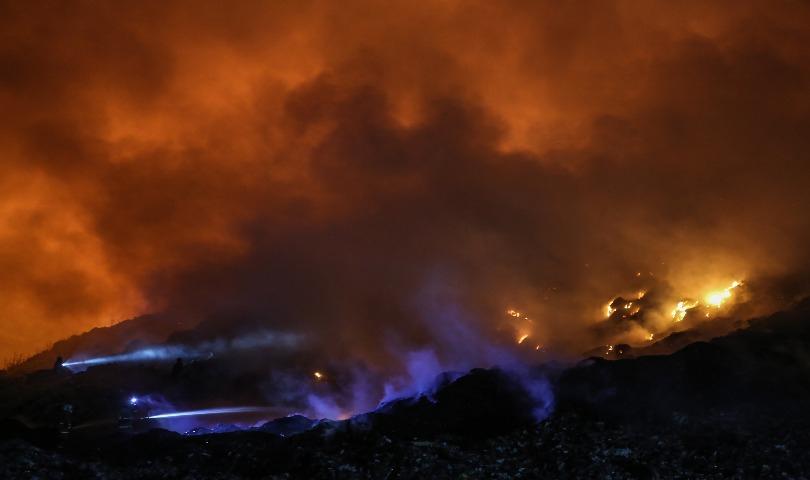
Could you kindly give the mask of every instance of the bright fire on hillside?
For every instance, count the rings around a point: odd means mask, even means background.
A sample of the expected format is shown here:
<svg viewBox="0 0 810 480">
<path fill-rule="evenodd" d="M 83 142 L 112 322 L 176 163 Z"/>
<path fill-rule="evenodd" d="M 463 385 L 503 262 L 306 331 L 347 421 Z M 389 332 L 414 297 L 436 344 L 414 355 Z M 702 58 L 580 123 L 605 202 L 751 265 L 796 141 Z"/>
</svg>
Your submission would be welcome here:
<svg viewBox="0 0 810 480">
<path fill-rule="evenodd" d="M 705 300 L 708 305 L 715 307 L 719 307 L 725 302 L 732 297 L 732 291 L 743 284 L 738 281 L 734 281 L 729 287 L 723 290 L 719 291 L 711 292 L 705 296 Z"/>
<path fill-rule="evenodd" d="M 733 290 L 741 286 L 743 282 L 734 280 L 726 289 L 710 292 L 704 295 L 704 304 L 698 301 L 686 300 L 682 300 L 678 302 L 672 312 L 673 319 L 677 322 L 683 321 L 688 311 L 696 307 L 703 306 L 715 308 L 719 308 L 733 297 Z M 705 316 L 709 317 L 708 311 Z"/>
<path fill-rule="evenodd" d="M 682 322 L 689 310 L 699 305 L 699 303 L 694 301 L 686 300 L 678 301 L 671 313 L 672 318 L 676 322 Z"/>
<path fill-rule="evenodd" d="M 709 291 L 696 297 L 685 296 L 673 299 L 657 297 L 658 293 L 654 292 L 651 297 L 647 297 L 648 290 L 638 290 L 635 301 L 623 296 L 618 296 L 604 306 L 604 314 L 607 319 L 611 319 L 615 322 L 626 322 L 621 325 L 630 325 L 634 323 L 639 326 L 629 335 L 637 340 L 643 339 L 650 342 L 658 335 L 671 328 L 657 319 L 671 319 L 671 325 L 683 322 L 692 311 L 699 311 L 701 317 L 710 318 L 721 309 L 730 304 L 734 301 L 735 293 L 744 283 L 737 279 L 722 289 Z M 625 330 L 626 335 L 630 330 Z M 672 307 L 666 307 L 667 303 Z"/>
</svg>

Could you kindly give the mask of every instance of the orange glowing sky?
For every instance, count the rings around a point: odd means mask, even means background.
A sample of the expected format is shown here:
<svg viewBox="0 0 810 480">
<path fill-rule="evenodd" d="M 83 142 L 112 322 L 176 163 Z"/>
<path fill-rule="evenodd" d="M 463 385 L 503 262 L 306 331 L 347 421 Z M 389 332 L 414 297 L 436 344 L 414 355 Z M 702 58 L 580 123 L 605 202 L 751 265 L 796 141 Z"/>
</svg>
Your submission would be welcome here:
<svg viewBox="0 0 810 480">
<path fill-rule="evenodd" d="M 808 259 L 810 189 L 810 6 L 803 2 L 477 1 L 351 2 L 1 2 L 0 7 L 0 280 L 0 358 L 31 353 L 62 337 L 143 313 L 168 309 L 202 314 L 231 309 L 264 312 L 289 324 L 293 315 L 319 331 L 365 345 L 392 328 L 416 337 L 427 335 L 413 317 L 426 290 L 462 303 L 480 320 L 510 304 L 532 311 L 544 336 L 572 336 L 620 288 L 631 288 L 635 271 L 653 272 L 676 289 L 692 295 L 736 278 L 805 273 Z"/>
</svg>

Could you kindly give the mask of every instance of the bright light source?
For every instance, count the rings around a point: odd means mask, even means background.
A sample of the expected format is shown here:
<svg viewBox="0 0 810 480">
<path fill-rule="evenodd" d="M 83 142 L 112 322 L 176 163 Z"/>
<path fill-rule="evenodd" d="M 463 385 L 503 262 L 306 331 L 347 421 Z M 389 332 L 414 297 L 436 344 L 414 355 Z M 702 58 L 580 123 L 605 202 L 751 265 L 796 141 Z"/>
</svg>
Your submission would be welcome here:
<svg viewBox="0 0 810 480">
<path fill-rule="evenodd" d="M 723 290 L 719 291 L 712 292 L 706 295 L 705 299 L 707 304 L 714 307 L 719 307 L 727 300 L 732 297 L 732 290 L 733 290 L 743 284 L 739 281 L 734 281 L 729 287 Z"/>
</svg>

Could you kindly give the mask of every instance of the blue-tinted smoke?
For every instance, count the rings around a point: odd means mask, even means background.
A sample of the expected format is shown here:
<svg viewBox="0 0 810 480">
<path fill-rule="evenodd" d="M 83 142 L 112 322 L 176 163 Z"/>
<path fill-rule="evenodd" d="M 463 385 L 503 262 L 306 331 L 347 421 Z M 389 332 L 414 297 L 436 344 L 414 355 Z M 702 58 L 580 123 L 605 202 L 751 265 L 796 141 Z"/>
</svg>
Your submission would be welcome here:
<svg viewBox="0 0 810 480">
<path fill-rule="evenodd" d="M 534 404 L 532 414 L 539 421 L 547 417 L 553 409 L 554 398 L 550 384 L 545 376 L 529 367 L 511 345 L 498 344 L 476 327 L 474 314 L 468 311 L 445 290 L 441 281 L 428 283 L 415 302 L 433 342 L 429 345 L 414 349 L 401 349 L 394 345 L 389 346 L 391 354 L 396 357 L 403 368 L 401 373 L 388 376 L 382 382 L 382 393 L 373 379 L 365 379 L 360 372 L 347 387 L 351 396 L 339 398 L 328 393 L 309 393 L 306 398 L 309 410 L 319 418 L 346 418 L 354 414 L 368 411 L 399 398 L 412 397 L 432 397 L 441 382 L 451 381 L 476 367 L 499 367 L 522 386 Z"/>
</svg>

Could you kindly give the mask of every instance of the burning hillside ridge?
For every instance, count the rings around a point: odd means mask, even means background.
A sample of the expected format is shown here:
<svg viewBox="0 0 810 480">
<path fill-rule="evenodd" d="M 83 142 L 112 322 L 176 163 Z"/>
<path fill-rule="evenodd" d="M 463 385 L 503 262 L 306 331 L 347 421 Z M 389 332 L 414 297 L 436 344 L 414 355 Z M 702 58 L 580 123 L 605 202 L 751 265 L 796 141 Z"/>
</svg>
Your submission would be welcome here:
<svg viewBox="0 0 810 480">
<path fill-rule="evenodd" d="M 354 321 L 343 325 L 351 330 L 335 332 L 343 317 L 336 317 L 337 326 L 319 318 L 321 307 L 302 304 L 290 312 L 285 301 L 234 315 L 232 306 L 193 322 L 186 311 L 174 331 L 164 329 L 172 322 L 172 311 L 90 332 L 93 340 L 62 343 L 16 370 L 17 375 L 50 365 L 59 356 L 58 365 L 73 372 L 105 377 L 124 399 L 132 395 L 142 399 L 141 406 L 154 396 L 154 415 L 239 408 L 259 409 L 253 413 L 272 411 L 276 416 L 299 412 L 312 418 L 339 420 L 375 410 L 391 402 L 410 397 L 431 399 L 437 387 L 477 367 L 498 367 L 513 376 L 534 402 L 534 414 L 539 420 L 551 413 L 555 400 L 549 385 L 552 379 L 534 366 L 553 361 L 578 361 L 584 354 L 612 358 L 649 353 L 671 353 L 693 341 L 706 340 L 743 326 L 746 319 L 791 305 L 809 290 L 801 278 L 773 280 L 746 276 L 741 280 L 704 280 L 709 275 L 696 275 L 693 282 L 670 283 L 659 266 L 659 274 L 636 272 L 626 276 L 627 294 L 617 295 L 602 309 L 598 299 L 588 308 L 593 314 L 586 326 L 574 325 L 568 335 L 556 336 L 555 322 L 570 311 L 570 293 L 555 285 L 543 290 L 530 302 L 501 303 L 489 298 L 471 298 L 467 290 L 446 280 L 453 277 L 443 272 L 409 296 L 400 291 L 395 298 L 412 298 L 403 311 L 393 308 L 397 303 L 378 306 L 392 318 L 382 315 L 369 332 L 355 329 Z M 180 415 L 156 418 L 163 427 L 181 431 L 222 420 L 217 416 L 201 420 Z M 171 381 L 141 379 L 142 368 L 171 373 Z M 246 427 L 259 416 L 239 416 Z M 324 325 L 324 330 L 312 329 L 312 325 Z M 232 293 L 225 285 L 224 299 Z M 296 268 L 286 270 L 295 278 Z M 160 336 L 148 335 L 153 328 Z M 496 289 L 494 299 L 502 298 Z"/>
<path fill-rule="evenodd" d="M 793 305 L 806 295 L 807 282 L 784 279 L 779 281 L 755 279 L 750 282 L 739 280 L 705 282 L 709 287 L 679 289 L 652 274 L 643 275 L 639 271 L 628 284 L 632 287 L 628 293 L 615 296 L 592 316 L 591 327 L 581 332 L 580 342 L 568 343 L 544 332 L 543 321 L 532 317 L 529 312 L 508 308 L 498 330 L 511 333 L 519 350 L 533 349 L 537 355 L 522 357 L 528 361 L 542 361 L 553 358 L 572 358 L 571 347 L 577 355 L 585 350 L 576 348 L 591 347 L 601 344 L 605 346 L 605 355 L 614 356 L 616 344 L 643 348 L 676 334 L 688 332 L 691 341 L 711 338 L 744 326 L 746 319 L 767 314 Z M 661 344 L 657 347 L 660 354 L 674 351 Z M 587 349 L 590 353 L 598 352 L 601 346 L 593 350 Z M 691 293 L 684 296 L 683 290 Z M 680 344 L 671 348 L 681 348 Z"/>
<path fill-rule="evenodd" d="M 596 326 L 600 333 L 612 337 L 613 343 L 632 343 L 639 344 L 645 341 L 652 342 L 676 331 L 699 328 L 704 324 L 718 318 L 727 318 L 735 313 L 735 309 L 745 302 L 747 292 L 742 281 L 734 280 L 726 288 L 709 291 L 696 298 L 682 297 L 672 297 L 659 289 L 640 290 L 633 296 L 617 296 L 605 306 L 605 320 Z M 713 329 L 720 331 L 723 327 Z"/>
<path fill-rule="evenodd" d="M 543 325 L 524 312 L 509 308 L 493 321 L 493 335 L 474 330 L 458 311 L 445 310 L 434 337 L 443 341 L 411 349 L 390 343 L 386 360 L 376 364 L 357 358 L 335 357 L 322 347 L 323 337 L 303 330 L 273 331 L 261 327 L 266 321 L 231 321 L 214 317 L 191 329 L 176 331 L 162 344 L 139 345 L 91 356 L 79 351 L 51 350 L 51 359 L 60 356 L 57 367 L 76 373 L 85 372 L 92 377 L 112 375 L 107 381 L 124 396 L 139 398 L 138 409 L 148 405 L 151 414 L 130 415 L 156 420 L 161 427 L 184 432 L 196 426 L 220 423 L 222 414 L 236 418 L 243 427 L 250 426 L 269 411 L 278 416 L 299 412 L 312 418 L 340 420 L 380 408 L 404 398 L 433 399 L 436 390 L 480 365 L 501 368 L 523 389 L 534 404 L 533 415 L 539 420 L 550 414 L 555 402 L 547 372 L 536 369 L 536 365 L 568 358 L 575 361 L 582 357 L 565 355 L 564 346 L 557 345 L 553 338 L 541 338 L 533 328 Z M 724 290 L 708 291 L 681 315 L 679 310 L 670 308 L 678 296 L 664 296 L 662 286 L 639 291 L 631 298 L 620 296 L 611 301 L 605 313 L 610 315 L 593 327 L 589 354 L 611 358 L 674 352 L 692 342 L 709 339 L 745 325 L 749 312 L 762 310 L 767 303 L 758 301 L 774 293 L 773 286 L 763 282 L 733 281 Z M 139 379 L 143 368 L 172 374 L 160 381 Z M 639 341 L 632 341 L 639 329 L 644 329 Z M 98 345 L 90 351 L 101 352 L 104 348 Z"/>
</svg>

